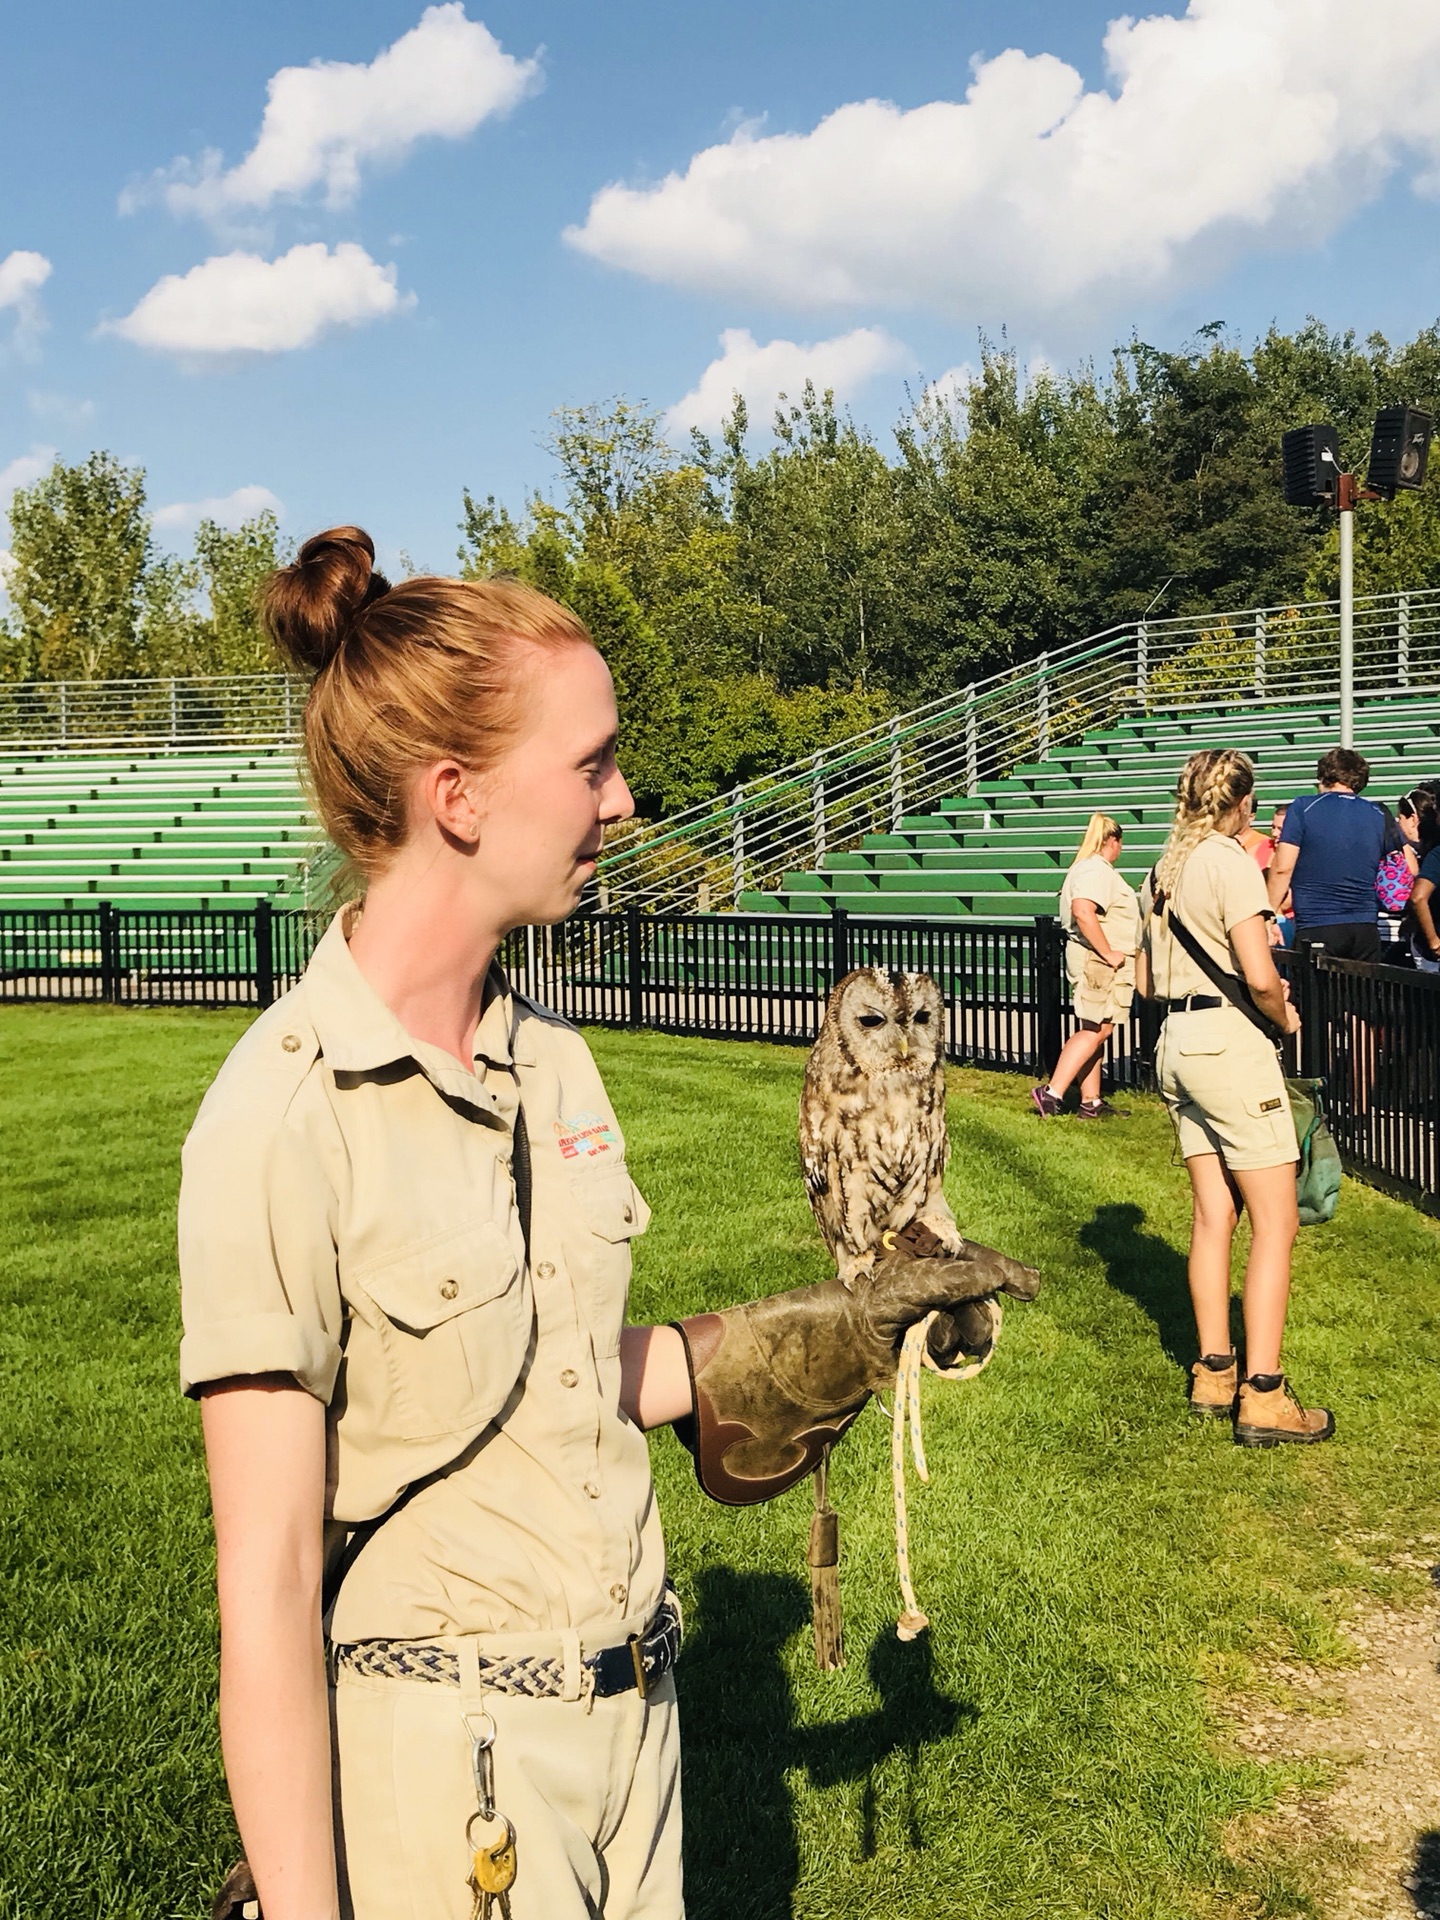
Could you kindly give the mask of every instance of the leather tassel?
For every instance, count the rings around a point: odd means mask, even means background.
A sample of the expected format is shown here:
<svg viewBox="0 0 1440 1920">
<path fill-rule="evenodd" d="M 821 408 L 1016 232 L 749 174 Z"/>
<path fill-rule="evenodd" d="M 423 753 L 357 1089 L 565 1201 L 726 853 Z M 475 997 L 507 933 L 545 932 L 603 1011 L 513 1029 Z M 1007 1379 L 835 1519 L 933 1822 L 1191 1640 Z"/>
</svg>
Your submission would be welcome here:
<svg viewBox="0 0 1440 1920">
<path fill-rule="evenodd" d="M 828 1502 L 828 1447 L 814 1473 L 815 1510 L 811 1520 L 808 1554 L 811 1587 L 813 1635 L 816 1664 L 820 1670 L 835 1670 L 845 1667 L 842 1604 L 838 1573 L 839 1551 L 838 1515 Z"/>
</svg>

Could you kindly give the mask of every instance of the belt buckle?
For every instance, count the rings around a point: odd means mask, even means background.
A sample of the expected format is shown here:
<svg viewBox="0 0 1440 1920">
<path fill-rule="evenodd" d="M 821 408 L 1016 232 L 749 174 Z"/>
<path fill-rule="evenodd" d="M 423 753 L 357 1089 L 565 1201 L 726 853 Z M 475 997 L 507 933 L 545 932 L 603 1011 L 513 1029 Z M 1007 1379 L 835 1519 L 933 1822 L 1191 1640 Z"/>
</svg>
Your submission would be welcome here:
<svg viewBox="0 0 1440 1920">
<path fill-rule="evenodd" d="M 640 1700 L 645 1702 L 648 1692 L 648 1682 L 644 1659 L 643 1637 L 632 1633 L 627 1642 L 633 1663 L 637 1688 Z"/>
</svg>

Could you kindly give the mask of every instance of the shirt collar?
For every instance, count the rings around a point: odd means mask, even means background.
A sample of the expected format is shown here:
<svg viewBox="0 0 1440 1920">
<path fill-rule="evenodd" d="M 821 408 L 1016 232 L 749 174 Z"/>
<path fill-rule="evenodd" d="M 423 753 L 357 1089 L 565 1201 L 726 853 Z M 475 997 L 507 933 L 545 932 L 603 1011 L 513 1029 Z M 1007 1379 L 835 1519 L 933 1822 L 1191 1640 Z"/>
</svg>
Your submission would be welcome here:
<svg viewBox="0 0 1440 1920">
<path fill-rule="evenodd" d="M 357 909 L 353 902 L 336 914 L 316 947 L 304 974 L 307 1008 L 326 1061 L 334 1073 L 371 1074 L 403 1061 L 412 1061 L 439 1091 L 485 1114 L 499 1116 L 503 1105 L 496 1092 L 441 1049 L 411 1035 L 362 975 L 351 954 L 346 935 Z M 517 1057 L 515 1041 L 520 1012 L 508 980 L 499 963 L 492 963 L 474 1045 L 476 1064 L 509 1073 Z M 529 1051 L 522 1046 L 517 1052 L 522 1058 Z"/>
</svg>

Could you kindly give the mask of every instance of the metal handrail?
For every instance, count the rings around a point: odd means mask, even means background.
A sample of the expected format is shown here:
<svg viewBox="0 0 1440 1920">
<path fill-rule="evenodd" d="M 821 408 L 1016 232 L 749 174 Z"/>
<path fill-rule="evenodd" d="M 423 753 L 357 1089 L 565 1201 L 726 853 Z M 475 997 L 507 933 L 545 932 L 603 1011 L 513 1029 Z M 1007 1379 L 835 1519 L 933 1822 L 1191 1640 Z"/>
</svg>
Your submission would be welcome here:
<svg viewBox="0 0 1440 1920">
<path fill-rule="evenodd" d="M 1325 702 L 1338 696 L 1338 601 L 1226 611 L 1199 621 L 1179 616 L 1121 624 L 1018 663 L 655 823 L 642 823 L 613 837 L 602 857 L 596 891 L 600 906 L 638 905 L 648 910 L 735 905 L 742 894 L 772 888 L 788 870 L 817 868 L 874 832 L 898 831 L 903 819 L 950 802 L 958 822 L 984 808 L 979 787 L 1123 717 Z M 298 738 L 307 682 L 291 675 L 257 675 L 0 684 L 0 751 L 217 748 L 294 743 Z M 1440 691 L 1440 588 L 1359 598 L 1355 609 L 1355 681 L 1358 700 Z"/>
</svg>

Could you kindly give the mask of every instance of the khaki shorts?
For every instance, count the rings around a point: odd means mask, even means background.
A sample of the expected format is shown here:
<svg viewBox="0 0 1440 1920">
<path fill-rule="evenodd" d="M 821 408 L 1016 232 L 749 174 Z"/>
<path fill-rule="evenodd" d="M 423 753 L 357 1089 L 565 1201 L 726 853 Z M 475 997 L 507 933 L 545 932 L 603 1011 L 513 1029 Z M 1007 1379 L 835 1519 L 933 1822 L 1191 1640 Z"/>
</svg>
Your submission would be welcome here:
<svg viewBox="0 0 1440 1920">
<path fill-rule="evenodd" d="M 1181 1155 L 1185 1158 L 1217 1153 L 1231 1170 L 1256 1170 L 1298 1161 L 1298 1148 L 1287 1091 L 1276 1050 L 1240 1011 L 1224 1008 L 1168 1014 L 1162 1027 L 1155 1060 L 1160 1090 L 1175 1123 Z"/>
<path fill-rule="evenodd" d="M 1066 950 L 1067 971 L 1071 984 L 1074 1009 L 1078 1018 L 1099 1024 L 1123 1022 L 1129 1014 L 1134 992 L 1134 957 L 1127 957 L 1118 970 L 1111 967 L 1077 941 L 1069 940 Z"/>
<path fill-rule="evenodd" d="M 683 1920 L 678 1723 L 673 1673 L 665 1675 L 643 1702 L 635 1690 L 592 1702 L 484 1694 L 484 1708 L 495 1720 L 494 1779 L 496 1804 L 515 1828 L 517 1871 L 510 1898 L 515 1920 Z M 336 1780 L 336 1817 L 344 1920 L 470 1920 L 473 1907 L 465 1827 L 477 1804 L 459 1688 L 427 1681 L 359 1676 L 341 1668 L 332 1695 Z"/>
</svg>

